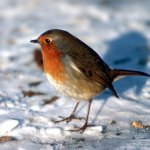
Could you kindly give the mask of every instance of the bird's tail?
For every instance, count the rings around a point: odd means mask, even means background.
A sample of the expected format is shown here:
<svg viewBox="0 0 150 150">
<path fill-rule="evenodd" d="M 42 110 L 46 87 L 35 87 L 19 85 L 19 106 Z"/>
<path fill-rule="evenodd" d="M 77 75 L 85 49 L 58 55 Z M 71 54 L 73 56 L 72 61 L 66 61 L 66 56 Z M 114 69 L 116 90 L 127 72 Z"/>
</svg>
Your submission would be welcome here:
<svg viewBox="0 0 150 150">
<path fill-rule="evenodd" d="M 146 76 L 150 77 L 150 74 L 145 73 L 140 71 L 124 70 L 120 69 L 112 69 L 111 72 L 111 76 L 113 80 L 114 81 L 120 79 L 121 77 L 128 76 Z"/>
</svg>

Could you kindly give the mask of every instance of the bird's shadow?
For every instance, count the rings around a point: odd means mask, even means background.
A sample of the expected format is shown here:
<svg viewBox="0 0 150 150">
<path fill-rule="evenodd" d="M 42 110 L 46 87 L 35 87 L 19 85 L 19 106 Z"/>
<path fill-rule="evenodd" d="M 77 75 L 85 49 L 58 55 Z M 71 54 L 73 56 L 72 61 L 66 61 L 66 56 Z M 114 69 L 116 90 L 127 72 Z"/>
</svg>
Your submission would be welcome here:
<svg viewBox="0 0 150 150">
<path fill-rule="evenodd" d="M 142 33 L 135 31 L 132 31 L 125 33 L 116 38 L 111 41 L 107 42 L 108 46 L 107 52 L 103 57 L 103 59 L 110 67 L 118 69 L 125 69 L 136 70 L 146 72 L 148 73 L 148 68 L 146 68 L 146 64 L 148 63 L 148 58 L 150 53 L 148 45 L 148 42 L 144 35 Z M 116 90 L 120 95 L 126 91 L 127 90 L 133 88 L 135 89 L 135 94 L 138 95 L 140 94 L 142 89 L 145 84 L 145 83 L 148 78 L 146 77 L 134 77 L 136 76 L 132 77 L 124 78 L 118 81 L 114 84 Z M 102 94 L 96 97 L 97 100 L 101 99 L 105 99 L 102 105 L 98 111 L 94 119 L 94 122 L 99 114 L 100 115 L 101 112 L 103 108 L 111 94 L 107 90 Z M 124 98 L 130 99 L 129 98 L 129 97 L 124 96 Z"/>
</svg>

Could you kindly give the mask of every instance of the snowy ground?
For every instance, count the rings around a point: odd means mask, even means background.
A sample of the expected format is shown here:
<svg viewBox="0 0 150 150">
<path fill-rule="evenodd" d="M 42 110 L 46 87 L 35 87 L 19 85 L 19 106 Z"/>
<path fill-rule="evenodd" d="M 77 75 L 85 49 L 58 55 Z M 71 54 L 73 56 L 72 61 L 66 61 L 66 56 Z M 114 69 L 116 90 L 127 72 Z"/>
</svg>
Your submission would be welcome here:
<svg viewBox="0 0 150 150">
<path fill-rule="evenodd" d="M 44 103 L 58 95 L 50 85 L 43 73 L 35 64 L 33 60 L 33 52 L 36 46 L 30 43 L 30 40 L 35 38 L 48 29 L 59 28 L 67 30 L 81 39 L 89 45 L 112 67 L 127 69 L 134 69 L 150 73 L 150 8 L 150 0 L 136 0 L 130 1 L 116 0 L 75 0 L 70 1 L 68 0 L 11 0 L 4 1 L 0 1 L 0 86 L 0 149 L 5 150 L 36 150 L 79 149 L 94 150 L 92 149 L 117 150 L 148 150 L 150 146 L 150 79 L 143 77 L 133 77 L 122 79 L 114 84 L 121 99 L 117 99 L 107 90 L 102 94 L 93 100 L 90 116 L 90 122 L 96 125 L 95 128 L 88 128 L 84 134 L 70 132 L 66 130 L 82 125 L 84 121 L 79 121 L 75 120 L 69 124 L 63 123 L 54 125 L 53 120 L 59 119 L 58 115 L 67 116 L 71 112 L 75 102 L 61 96 L 57 101 L 46 104 Z M 78 110 L 77 115 L 82 116 L 86 115 L 86 103 L 82 102 Z M 141 121 L 144 127 L 136 128 L 130 127 L 133 121 Z"/>
</svg>

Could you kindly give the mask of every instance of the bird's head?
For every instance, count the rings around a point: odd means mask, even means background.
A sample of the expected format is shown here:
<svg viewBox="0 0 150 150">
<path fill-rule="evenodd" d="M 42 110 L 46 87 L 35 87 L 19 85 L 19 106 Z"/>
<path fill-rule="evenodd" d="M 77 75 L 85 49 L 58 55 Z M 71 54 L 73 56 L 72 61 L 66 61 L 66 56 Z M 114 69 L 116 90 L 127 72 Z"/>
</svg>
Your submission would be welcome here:
<svg viewBox="0 0 150 150">
<path fill-rule="evenodd" d="M 72 44 L 68 41 L 72 38 L 70 38 L 71 34 L 66 31 L 57 29 L 51 29 L 53 30 L 49 30 L 40 35 L 37 39 L 33 40 L 30 41 L 33 43 L 39 43 L 41 45 L 42 51 L 47 51 L 51 49 L 53 47 L 55 47 L 58 51 L 63 52 L 67 51 L 68 44 Z"/>
</svg>

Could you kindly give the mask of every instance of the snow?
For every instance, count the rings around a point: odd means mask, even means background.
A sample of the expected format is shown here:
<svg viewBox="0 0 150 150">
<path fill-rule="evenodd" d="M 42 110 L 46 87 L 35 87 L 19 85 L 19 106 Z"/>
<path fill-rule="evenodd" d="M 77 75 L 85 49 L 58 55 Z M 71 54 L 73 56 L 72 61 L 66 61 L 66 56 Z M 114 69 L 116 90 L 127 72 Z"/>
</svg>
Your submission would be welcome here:
<svg viewBox="0 0 150 150">
<path fill-rule="evenodd" d="M 150 12 L 149 8 L 150 4 L 149 0 L 124 1 L 118 0 L 95 0 L 91 1 L 87 0 L 71 0 L 73 1 L 65 0 L 9 0 L 5 1 L 0 1 L 0 22 L 1 26 L 0 31 L 0 114 L 0 136 L 10 136 L 16 139 L 0 143 L 0 149 L 5 150 L 33 150 L 80 149 L 92 150 L 94 149 L 123 150 L 125 149 L 130 150 L 134 149 L 143 150 L 148 150 L 150 146 L 150 128 L 134 128 L 130 126 L 133 121 L 139 121 L 146 126 L 150 126 L 150 79 L 147 77 L 130 77 L 122 79 L 113 84 L 121 99 L 117 99 L 107 90 L 93 100 L 91 109 L 89 123 L 96 125 L 88 128 L 83 134 L 69 131 L 70 130 L 83 125 L 84 121 L 74 120 L 68 124 L 64 123 L 54 124 L 54 121 L 60 119 L 59 116 L 69 116 L 76 102 L 64 97 L 60 96 L 49 83 L 42 71 L 37 67 L 33 61 L 33 51 L 38 46 L 28 42 L 37 37 L 48 29 L 57 28 L 63 29 L 68 31 L 82 40 L 89 45 L 112 67 L 126 69 L 131 69 L 138 70 L 150 73 L 150 20 L 149 16 Z M 87 103 L 82 101 L 77 111 L 77 116 L 82 117 L 86 115 L 87 107 Z M 49 104 L 44 104 L 44 102 L 53 98 L 55 95 L 60 98 Z M 39 82 L 36 86 L 31 86 L 31 83 L 36 83 Z M 32 90 L 31 96 L 25 94 Z"/>
</svg>

